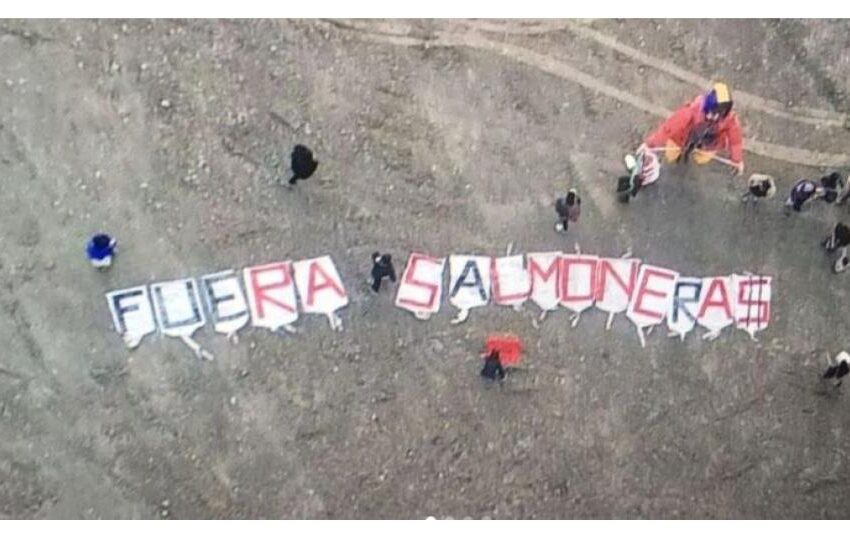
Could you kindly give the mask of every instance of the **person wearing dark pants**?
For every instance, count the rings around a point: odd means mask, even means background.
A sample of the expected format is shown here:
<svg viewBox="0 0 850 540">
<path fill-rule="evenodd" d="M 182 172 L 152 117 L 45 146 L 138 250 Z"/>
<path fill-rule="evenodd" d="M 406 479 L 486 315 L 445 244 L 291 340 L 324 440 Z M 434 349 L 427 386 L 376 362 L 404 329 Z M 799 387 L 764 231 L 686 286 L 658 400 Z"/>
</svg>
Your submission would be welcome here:
<svg viewBox="0 0 850 540">
<path fill-rule="evenodd" d="M 846 203 L 850 198 L 850 176 L 848 176 L 843 184 L 843 188 L 839 194 L 836 203 L 838 205 L 842 205 Z"/>
<path fill-rule="evenodd" d="M 394 267 L 392 263 L 390 254 L 384 254 L 382 255 L 378 252 L 374 252 L 372 255 L 373 266 L 371 272 L 371 280 L 372 278 L 371 288 L 373 292 L 378 293 L 382 282 L 384 278 L 389 278 L 391 282 L 396 282 L 396 275 Z"/>
<path fill-rule="evenodd" d="M 575 189 L 570 189 L 566 197 L 557 199 L 555 204 L 556 212 L 558 215 L 559 219 L 555 226 L 556 231 L 562 233 L 567 232 L 570 221 L 577 222 L 579 218 L 581 210 L 581 200 Z"/>
<path fill-rule="evenodd" d="M 499 352 L 494 350 L 485 358 L 485 362 L 481 372 L 481 376 L 492 381 L 498 380 L 500 381 L 504 380 L 506 376 L 506 372 L 500 360 Z"/>
<path fill-rule="evenodd" d="M 801 212 L 806 203 L 822 197 L 824 193 L 824 189 L 811 180 L 806 179 L 802 179 L 795 183 L 788 198 L 785 202 L 785 207 L 784 209 L 787 215 L 792 210 L 796 212 Z"/>
<path fill-rule="evenodd" d="M 741 197 L 742 201 L 746 203 L 756 204 L 760 200 L 775 196 L 776 188 L 774 177 L 763 174 L 752 174 L 748 180 L 748 190 Z"/>
<path fill-rule="evenodd" d="M 836 273 L 844 272 L 850 264 L 850 259 L 847 252 L 850 245 L 850 227 L 840 222 L 835 225 L 831 235 L 824 239 L 821 244 L 828 253 L 833 253 L 840 249 L 839 257 L 835 262 L 833 268 Z"/>
<path fill-rule="evenodd" d="M 850 355 L 846 351 L 842 351 L 835 357 L 835 363 L 830 361 L 829 365 L 823 376 L 824 379 L 835 379 L 834 388 L 838 388 L 842 383 L 841 379 L 850 373 Z"/>
<path fill-rule="evenodd" d="M 823 192 L 823 200 L 828 203 L 835 203 L 838 199 L 840 194 L 844 189 L 844 182 L 839 172 L 834 172 L 822 177 L 820 181 Z"/>
</svg>

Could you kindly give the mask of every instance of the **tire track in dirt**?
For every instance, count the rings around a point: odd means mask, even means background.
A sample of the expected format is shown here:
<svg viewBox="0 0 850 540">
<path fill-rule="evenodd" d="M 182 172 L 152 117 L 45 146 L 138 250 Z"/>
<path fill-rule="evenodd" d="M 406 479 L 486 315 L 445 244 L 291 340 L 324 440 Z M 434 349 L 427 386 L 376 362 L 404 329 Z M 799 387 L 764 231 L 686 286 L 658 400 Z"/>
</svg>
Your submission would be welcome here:
<svg viewBox="0 0 850 540">
<path fill-rule="evenodd" d="M 465 47 L 495 53 L 512 60 L 526 64 L 563 79 L 569 80 L 591 90 L 630 105 L 638 110 L 661 117 L 667 117 L 672 111 L 665 107 L 611 85 L 564 62 L 526 48 L 503 42 L 497 42 L 475 32 L 460 34 L 448 32 L 438 32 L 430 34 L 426 37 L 415 37 L 393 34 L 385 24 L 381 33 L 375 33 L 359 24 L 330 20 L 322 21 L 331 26 L 356 33 L 360 37 L 371 42 L 409 47 Z M 806 166 L 832 168 L 844 167 L 850 165 L 850 157 L 846 154 L 833 154 L 759 141 L 755 138 L 748 138 L 744 140 L 745 150 L 772 159 Z"/>
<path fill-rule="evenodd" d="M 671 62 L 651 56 L 627 45 L 606 34 L 595 30 L 584 24 L 570 21 L 565 26 L 574 34 L 594 41 L 629 57 L 650 67 L 668 74 L 681 81 L 691 83 L 702 89 L 708 87 L 712 81 L 708 78 L 681 68 Z M 739 90 L 734 90 L 735 104 L 781 118 L 793 121 L 815 125 L 826 125 L 836 127 L 843 127 L 847 117 L 841 113 L 804 107 L 799 107 L 792 111 L 788 111 L 784 105 L 778 101 L 767 99 Z"/>
<path fill-rule="evenodd" d="M 711 84 L 712 80 L 699 74 L 682 68 L 672 62 L 652 56 L 619 41 L 614 37 L 589 27 L 589 20 L 568 19 L 555 21 L 490 21 L 486 20 L 446 21 L 450 27 L 465 31 L 477 31 L 495 34 L 529 36 L 564 30 L 614 50 L 654 69 L 668 74 L 681 81 L 690 83 L 700 89 L 704 89 Z M 735 91 L 736 102 L 744 107 L 777 117 L 806 124 L 836 127 L 843 127 L 848 120 L 848 116 L 840 112 L 800 106 L 790 110 L 782 102 L 765 98 L 739 90 Z M 390 33 L 392 22 L 384 30 Z"/>
</svg>

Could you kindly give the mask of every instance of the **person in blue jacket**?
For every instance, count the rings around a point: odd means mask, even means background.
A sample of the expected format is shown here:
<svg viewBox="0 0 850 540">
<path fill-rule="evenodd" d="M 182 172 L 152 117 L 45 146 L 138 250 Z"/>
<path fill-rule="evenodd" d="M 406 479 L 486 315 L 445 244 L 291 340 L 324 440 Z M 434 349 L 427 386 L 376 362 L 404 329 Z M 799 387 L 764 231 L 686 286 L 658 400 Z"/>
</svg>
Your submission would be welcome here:
<svg viewBox="0 0 850 540">
<path fill-rule="evenodd" d="M 117 250 L 117 240 L 104 233 L 98 233 L 90 239 L 86 247 L 86 253 L 92 265 L 100 270 L 105 270 L 111 266 L 113 256 Z"/>
</svg>

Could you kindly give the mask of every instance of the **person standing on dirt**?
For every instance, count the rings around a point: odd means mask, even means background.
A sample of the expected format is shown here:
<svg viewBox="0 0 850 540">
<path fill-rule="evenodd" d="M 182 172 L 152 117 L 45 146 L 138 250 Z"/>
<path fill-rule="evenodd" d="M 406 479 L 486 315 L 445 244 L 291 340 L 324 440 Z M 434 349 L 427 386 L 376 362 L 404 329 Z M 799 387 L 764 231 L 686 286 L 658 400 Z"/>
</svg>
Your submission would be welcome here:
<svg viewBox="0 0 850 540">
<path fill-rule="evenodd" d="M 498 380 L 500 381 L 504 380 L 506 376 L 506 372 L 500 360 L 500 355 L 498 351 L 493 350 L 486 356 L 484 365 L 480 373 L 482 377 L 492 381 Z"/>
<path fill-rule="evenodd" d="M 104 233 L 100 233 L 93 236 L 89 241 L 86 247 L 87 256 L 92 265 L 99 270 L 104 271 L 110 267 L 112 263 L 112 259 L 117 250 L 117 240 Z"/>
<path fill-rule="evenodd" d="M 801 212 L 804 205 L 823 196 L 824 189 L 811 180 L 805 179 L 800 179 L 793 185 L 788 198 L 785 202 L 785 210 L 787 214 L 791 210 L 797 212 Z"/>
<path fill-rule="evenodd" d="M 396 282 L 396 273 L 391 258 L 391 254 L 381 254 L 375 251 L 372 255 L 373 265 L 371 271 L 371 280 L 372 278 L 371 288 L 373 292 L 378 293 L 382 282 L 384 278 L 389 278 L 391 282 Z"/>
<path fill-rule="evenodd" d="M 774 197 L 776 190 L 775 181 L 773 177 L 765 174 L 752 174 L 748 180 L 748 190 L 743 194 L 741 198 L 743 202 L 750 202 L 754 204 L 763 199 Z"/>
<path fill-rule="evenodd" d="M 847 252 L 850 245 L 850 227 L 843 223 L 839 222 L 835 226 L 831 235 L 824 239 L 821 244 L 825 249 L 830 254 L 840 249 L 841 251 L 839 257 L 835 262 L 833 268 L 836 273 L 844 272 L 850 263 Z"/>
<path fill-rule="evenodd" d="M 575 189 L 570 189 L 565 197 L 557 199 L 555 205 L 556 212 L 558 215 L 559 219 L 555 226 L 556 231 L 562 233 L 566 233 L 570 222 L 577 222 L 580 216 L 581 210 L 581 200 Z"/>
<path fill-rule="evenodd" d="M 627 175 L 618 177 L 617 182 L 617 197 L 620 202 L 627 203 L 645 186 L 656 182 L 660 176 L 660 162 L 658 157 L 655 153 L 643 151 L 633 155 L 629 154 L 624 157 L 624 162 L 626 169 Z"/>
<path fill-rule="evenodd" d="M 836 203 L 838 205 L 842 205 L 847 202 L 848 199 L 850 199 L 850 175 L 845 180 L 843 188 L 839 194 Z"/>
<path fill-rule="evenodd" d="M 835 379 L 835 383 L 834 388 L 838 388 L 843 382 L 841 379 L 850 373 L 850 355 L 847 351 L 842 351 L 835 357 L 835 364 L 831 360 L 828 367 L 823 375 L 823 379 Z"/>
<path fill-rule="evenodd" d="M 291 167 L 293 175 L 288 182 L 290 186 L 295 186 L 298 180 L 306 180 L 314 173 L 318 166 L 318 162 L 314 157 L 313 152 L 305 146 L 300 144 L 296 144 L 291 154 Z"/>
<path fill-rule="evenodd" d="M 678 148 L 677 156 L 687 158 L 690 151 L 696 149 L 708 152 L 728 152 L 732 165 L 733 172 L 738 175 L 743 174 L 744 169 L 742 132 L 738 117 L 732 109 L 733 103 L 730 90 L 726 84 L 718 82 L 706 93 L 700 95 L 678 109 L 655 130 L 646 137 L 640 148 Z"/>
<path fill-rule="evenodd" d="M 822 177 L 820 181 L 823 192 L 823 200 L 828 203 L 835 203 L 838 199 L 840 194 L 844 188 L 844 182 L 841 176 L 838 172 L 834 172 Z"/>
</svg>

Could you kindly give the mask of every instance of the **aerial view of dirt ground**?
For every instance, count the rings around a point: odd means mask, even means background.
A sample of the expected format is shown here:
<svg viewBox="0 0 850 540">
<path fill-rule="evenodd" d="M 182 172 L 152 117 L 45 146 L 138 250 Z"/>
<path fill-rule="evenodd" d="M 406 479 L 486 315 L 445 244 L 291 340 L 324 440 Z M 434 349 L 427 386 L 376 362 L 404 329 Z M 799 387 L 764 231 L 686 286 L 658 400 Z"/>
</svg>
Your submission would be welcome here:
<svg viewBox="0 0 850 540">
<path fill-rule="evenodd" d="M 838 221 L 850 221 L 850 206 L 815 200 L 797 213 L 782 210 L 794 182 L 850 170 L 850 23 L 846 20 L 339 20 L 133 20 L 2 20 L 0 33 L 0 517 L 24 519 L 425 519 L 683 519 L 850 518 L 850 390 L 821 378 L 829 359 L 850 346 L 850 273 L 836 273 L 821 243 Z M 541 322 L 531 301 L 518 312 L 495 304 L 473 310 L 465 323 L 450 324 L 456 313 L 444 294 L 439 312 L 426 322 L 394 304 L 399 282 L 385 281 L 377 295 L 368 288 L 373 252 L 390 253 L 400 276 L 411 253 L 490 255 L 576 251 L 613 258 L 628 251 L 645 263 L 697 277 L 752 273 L 773 278 L 769 325 L 754 336 L 731 326 L 711 341 L 699 327 L 680 341 L 659 327 L 641 345 L 631 321 L 590 308 L 573 328 L 567 309 L 554 310 Z M 198 358 L 181 340 L 155 332 L 130 349 L 115 330 L 107 296 L 110 291 L 279 261 L 294 261 L 330 255 L 349 296 L 336 332 L 322 315 L 302 314 L 294 334 L 246 325 L 232 342 L 208 323 L 192 335 L 210 357 Z M 710 89 L 717 79 L 728 84 L 743 132 L 745 170 L 735 177 L 724 163 L 663 163 L 660 178 L 625 205 L 616 196 L 624 160 L 672 111 Z M 496 384 L 481 377 L 483 343 L 492 334 L 513 334 L 523 341 L 521 364 Z M 98 272 L 86 258 L 86 242 L 98 231 L 113 235 L 119 247 L 111 268 Z M 319 164 L 313 176 L 290 187 L 290 154 L 297 143 L 312 149 Z M 574 188 L 583 201 L 580 220 L 557 233 L 554 202 Z M 777 194 L 753 207 L 740 201 L 753 172 L 775 177 Z"/>
</svg>

